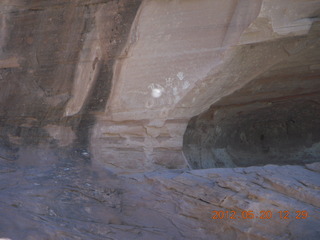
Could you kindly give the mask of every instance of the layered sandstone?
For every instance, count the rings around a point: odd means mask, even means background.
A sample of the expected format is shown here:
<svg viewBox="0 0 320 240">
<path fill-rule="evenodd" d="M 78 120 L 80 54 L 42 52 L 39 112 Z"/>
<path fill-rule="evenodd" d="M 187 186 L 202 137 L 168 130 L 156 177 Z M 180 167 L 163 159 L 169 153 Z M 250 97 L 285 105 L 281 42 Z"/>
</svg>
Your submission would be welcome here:
<svg viewBox="0 0 320 240">
<path fill-rule="evenodd" d="M 83 239 L 102 240 L 106 239 L 179 240 L 235 239 L 242 240 L 253 239 L 257 240 L 320 239 L 319 224 L 320 202 L 319 163 L 303 166 L 282 166 L 270 165 L 263 167 L 194 170 L 185 172 L 174 170 L 141 174 L 134 174 L 118 177 L 100 169 L 93 169 L 88 165 L 84 168 L 77 162 L 63 160 L 53 165 L 34 168 L 22 168 L 12 163 L 0 159 L 0 205 L 1 209 L 0 222 L 0 236 L 14 240 L 25 239 L 45 239 L 60 240 Z M 213 211 L 230 211 L 229 217 L 223 216 L 219 219 L 211 219 L 215 215 Z M 309 213 L 307 217 L 296 211 Z M 247 213 L 254 214 L 253 218 L 247 217 Z M 264 212 L 269 211 L 266 219 Z M 233 210 L 235 217 L 230 216 Z"/>
<path fill-rule="evenodd" d="M 49 0 L 1 0 L 0 8 L 0 237 L 12 240 L 33 239 L 234 239 L 319 239 L 320 185 L 319 181 L 320 131 L 320 0 L 314 0 Z M 236 211 L 237 218 L 212 219 L 212 211 Z M 242 211 L 253 211 L 259 218 L 243 219 Z M 259 219 L 260 211 L 270 211 L 274 215 L 269 219 Z M 297 211 L 308 211 L 309 217 L 296 219 Z M 280 218 L 279 211 L 290 211 L 290 219 Z"/>
<path fill-rule="evenodd" d="M 319 104 L 319 70 L 316 65 L 320 62 L 318 11 L 319 1 L 283 1 L 279 3 L 272 1 L 217 1 L 205 0 L 180 2 L 145 1 L 141 6 L 132 26 L 128 41 L 120 57 L 115 64 L 112 91 L 106 107 L 105 113 L 99 116 L 92 135 L 91 148 L 95 161 L 119 168 L 138 170 L 149 169 L 158 169 L 163 166 L 179 168 L 187 166 L 193 158 L 211 162 L 206 166 L 215 166 L 214 161 L 229 161 L 231 153 L 221 153 L 221 159 L 217 159 L 209 153 L 201 156 L 201 149 L 211 144 L 210 139 L 216 136 L 205 131 L 203 138 L 210 142 L 198 142 L 195 136 L 202 131 L 198 126 L 194 133 L 187 132 L 191 139 L 185 138 L 185 153 L 182 153 L 183 137 L 188 121 L 193 117 L 212 108 L 241 103 L 251 110 L 252 115 L 272 102 L 271 114 L 265 117 L 266 121 L 273 121 L 279 99 L 286 98 L 304 101 L 312 101 L 315 105 Z M 291 162 L 300 163 L 306 155 L 303 149 L 304 144 L 310 145 L 319 143 L 318 136 L 311 137 L 310 143 L 301 143 L 298 147 L 302 154 Z M 284 157 L 287 161 L 282 161 L 276 156 L 270 155 L 264 156 L 276 163 L 290 163 L 291 157 L 285 149 Z M 314 120 L 311 127 L 299 129 L 306 135 L 314 131 L 318 123 Z M 244 111 L 240 108 L 230 113 L 230 118 L 236 118 L 238 113 Z M 315 155 L 310 161 L 318 160 L 319 148 L 314 147 Z M 131 131 L 133 125 L 140 133 L 137 139 Z M 319 119 L 316 109 L 308 119 Z M 215 124 L 209 116 L 207 129 L 211 129 L 210 124 Z M 169 151 L 174 157 L 174 162 L 168 159 Z M 253 117 L 253 122 L 258 121 L 261 114 L 257 113 L 257 118 Z M 239 158 L 239 166 L 246 166 Z M 233 163 L 219 166 L 236 166 Z M 175 125 L 176 132 L 171 128 L 174 121 Z M 269 130 L 260 128 L 260 132 Z M 226 143 L 225 149 L 231 144 Z M 184 154 L 188 156 L 186 162 Z M 192 151 L 193 147 L 199 150 Z"/>
</svg>

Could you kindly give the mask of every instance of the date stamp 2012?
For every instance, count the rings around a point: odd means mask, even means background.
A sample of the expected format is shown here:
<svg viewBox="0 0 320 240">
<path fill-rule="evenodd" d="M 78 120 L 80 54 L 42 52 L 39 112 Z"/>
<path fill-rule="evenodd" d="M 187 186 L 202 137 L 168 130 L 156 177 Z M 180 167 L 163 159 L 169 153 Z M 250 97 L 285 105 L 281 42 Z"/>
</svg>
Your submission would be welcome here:
<svg viewBox="0 0 320 240">
<path fill-rule="evenodd" d="M 247 219 L 269 219 L 276 218 L 285 220 L 294 219 L 306 219 L 310 217 L 308 211 L 303 210 L 299 211 L 291 211 L 285 210 L 281 211 L 273 212 L 269 210 L 262 210 L 259 212 L 255 212 L 251 210 L 247 210 L 249 211 L 239 211 L 241 212 L 233 211 L 212 211 L 212 215 L 211 218 L 215 220 L 222 219 L 242 220 Z"/>
</svg>

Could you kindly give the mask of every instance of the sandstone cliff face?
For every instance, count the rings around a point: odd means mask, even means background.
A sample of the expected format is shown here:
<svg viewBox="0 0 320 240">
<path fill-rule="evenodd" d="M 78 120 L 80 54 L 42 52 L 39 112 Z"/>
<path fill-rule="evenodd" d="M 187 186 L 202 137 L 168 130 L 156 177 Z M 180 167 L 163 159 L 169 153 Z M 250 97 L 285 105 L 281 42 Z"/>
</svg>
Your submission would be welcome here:
<svg viewBox="0 0 320 240">
<path fill-rule="evenodd" d="M 5 149 L 3 154 L 10 158 L 17 158 L 15 151 L 19 146 L 44 144 L 53 147 L 61 147 L 72 146 L 83 150 L 87 149 L 90 128 L 94 122 L 93 111 L 101 111 L 104 107 L 110 92 L 113 64 L 117 55 L 125 43 L 134 17 L 141 1 L 94 1 L 1 1 L 0 5 L 1 9 L 1 58 L 0 63 L 1 97 L 1 125 L 2 145 L 11 145 L 11 150 Z"/>
<path fill-rule="evenodd" d="M 1 2 L 1 109 L 1 133 L 2 155 L 9 158 L 18 158 L 21 147 L 30 145 L 72 149 L 95 163 L 125 171 L 141 171 L 168 168 L 186 168 L 190 163 L 193 168 L 200 152 L 192 149 L 206 149 L 199 161 L 207 161 L 203 166 L 224 166 L 221 161 L 227 166 L 232 165 L 244 166 L 268 163 L 268 159 L 274 159 L 270 163 L 289 163 L 292 157 L 294 163 L 315 161 L 319 154 L 317 129 L 319 116 L 317 108 L 319 101 L 319 46 L 318 1 L 284 1 L 278 4 L 272 0 L 258 1 L 214 1 L 208 0 L 180 2 L 142 1 L 34 1 L 26 2 L 18 0 L 14 3 L 6 1 Z M 208 110 L 213 116 L 216 108 L 225 113 L 215 116 L 218 122 L 225 118 L 236 119 L 240 112 L 247 123 L 241 120 L 228 123 L 228 130 L 222 130 L 225 136 L 235 133 L 234 140 L 225 141 L 214 134 L 219 124 L 209 118 L 206 124 L 210 129 L 198 140 L 200 128 L 189 130 L 200 124 L 190 125 L 186 134 L 183 154 L 183 135 L 191 118 Z M 246 146 L 239 144 L 240 138 L 250 138 L 250 130 L 237 130 L 251 127 L 263 118 L 267 122 L 259 125 Z M 287 155 L 291 150 L 285 148 L 282 153 L 271 145 L 278 145 L 277 140 L 297 149 L 295 157 Z M 247 163 L 242 159 L 257 151 L 271 153 L 259 157 L 256 163 L 252 160 Z M 296 121 L 294 133 L 281 133 L 288 125 Z M 262 150 L 257 150 L 257 135 L 266 139 Z M 234 151 L 232 145 L 247 149 L 250 153 Z M 232 163 L 238 154 L 243 155 L 236 164 Z M 228 110 L 233 104 L 242 104 L 236 109 Z M 308 107 L 310 113 L 299 112 Z M 257 153 L 248 158 L 257 158 Z M 285 108 L 293 109 L 284 113 Z"/>
<path fill-rule="evenodd" d="M 296 0 L 109 0 L 1 0 L 0 5 L 0 192 L 1 199 L 0 238 L 23 239 L 319 239 L 319 163 L 320 146 L 320 0 Z M 253 211 L 257 214 L 269 210 L 275 215 L 272 219 L 211 219 L 214 210 L 221 211 Z M 310 218 L 295 219 L 296 211 L 308 211 Z M 288 220 L 280 219 L 278 211 L 290 211 L 292 218 Z"/>
<path fill-rule="evenodd" d="M 271 128 L 271 132 L 276 128 L 271 122 L 278 121 L 278 125 L 297 117 L 288 115 L 305 115 L 295 105 L 298 100 L 307 107 L 310 100 L 314 107 L 304 123 L 297 123 L 299 129 L 293 135 L 287 134 L 287 142 L 283 133 L 265 133 L 266 139 L 276 145 L 278 140 L 290 145 L 293 140 L 301 157 L 293 158 L 292 163 L 304 162 L 306 155 L 310 162 L 316 160 L 319 154 L 317 130 L 319 116 L 316 109 L 319 102 L 319 73 L 318 64 L 320 60 L 319 49 L 319 26 L 317 18 L 320 2 L 289 1 L 278 4 L 274 1 L 206 1 L 174 1 L 165 2 L 157 1 L 144 1 L 133 24 L 123 55 L 115 64 L 112 90 L 105 113 L 99 117 L 92 134 L 91 149 L 96 162 L 101 162 L 127 170 L 131 168 L 139 171 L 159 169 L 166 167 L 182 168 L 196 161 L 208 161 L 207 166 L 232 166 L 232 164 L 217 164 L 213 162 L 237 158 L 238 152 L 232 153 L 232 145 L 239 145 L 237 141 L 227 142 L 222 146 L 213 146 L 215 141 L 221 141 L 208 130 L 204 130 L 203 140 L 198 141 L 197 137 L 201 129 L 197 127 L 194 133 L 188 131 L 184 139 L 186 162 L 181 150 L 183 146 L 183 134 L 190 119 L 208 109 L 241 103 L 245 108 L 251 109 L 252 124 L 265 119 L 268 123 L 254 131 L 261 136 L 266 131 Z M 290 163 L 289 149 L 284 149 L 281 155 L 278 150 L 269 149 L 273 153 L 245 163 L 245 152 L 235 165 L 242 166 L 264 164 L 271 158 L 270 163 Z M 245 110 L 240 109 L 229 111 L 229 118 L 235 119 L 229 132 L 222 130 L 227 137 L 239 128 L 249 128 L 240 124 L 241 120 L 237 121 L 237 114 Z M 275 120 L 281 110 L 276 105 L 287 98 L 296 100 L 281 108 L 293 108 L 292 113 L 283 113 L 282 120 Z M 221 148 L 221 160 L 211 154 L 200 154 L 203 147 L 209 152 L 215 148 Z M 303 150 L 306 145 L 316 144 L 313 149 Z M 251 153 L 258 151 L 254 147 L 246 146 Z M 270 103 L 274 104 L 268 110 L 260 110 Z M 216 123 L 208 119 L 208 129 L 215 129 L 209 126 Z M 174 162 L 168 160 L 168 152 L 175 158 Z M 315 156 L 307 155 L 307 151 L 315 152 Z M 257 154 L 248 158 L 256 158 Z M 254 136 L 250 141 L 256 141 Z M 248 122 L 250 117 L 245 116 Z M 136 131 L 140 133 L 135 137 Z M 305 136 L 300 139 L 301 134 Z"/>
</svg>

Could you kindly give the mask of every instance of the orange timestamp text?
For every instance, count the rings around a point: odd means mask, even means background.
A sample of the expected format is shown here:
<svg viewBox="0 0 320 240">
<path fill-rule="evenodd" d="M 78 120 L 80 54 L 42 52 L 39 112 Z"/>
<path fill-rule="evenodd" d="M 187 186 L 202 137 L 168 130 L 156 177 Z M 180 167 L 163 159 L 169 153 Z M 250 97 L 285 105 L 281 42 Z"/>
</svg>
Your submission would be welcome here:
<svg viewBox="0 0 320 240">
<path fill-rule="evenodd" d="M 308 211 L 303 210 L 301 211 L 295 211 L 291 212 L 287 210 L 273 212 L 269 210 L 261 210 L 260 212 L 256 213 L 255 212 L 250 210 L 237 212 L 238 211 L 224 211 L 220 210 L 222 211 L 212 211 L 212 215 L 211 218 L 216 220 L 217 219 L 248 219 L 268 219 L 277 218 L 286 220 L 293 219 L 307 219 L 309 216 Z"/>
</svg>

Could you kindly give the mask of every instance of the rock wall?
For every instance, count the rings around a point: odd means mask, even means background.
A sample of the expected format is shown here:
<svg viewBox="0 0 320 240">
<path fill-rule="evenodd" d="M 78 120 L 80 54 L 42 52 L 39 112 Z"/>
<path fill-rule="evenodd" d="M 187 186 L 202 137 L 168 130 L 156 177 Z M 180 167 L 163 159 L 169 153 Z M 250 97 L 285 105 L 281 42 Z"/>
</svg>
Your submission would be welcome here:
<svg viewBox="0 0 320 240">
<path fill-rule="evenodd" d="M 182 168 L 188 166 L 183 153 L 183 134 L 186 128 L 186 123 L 194 116 L 204 112 L 222 99 L 228 95 L 230 104 L 238 103 L 241 98 L 251 102 L 258 101 L 263 95 L 256 90 L 247 94 L 249 84 L 260 79 L 272 78 L 273 84 L 263 80 L 257 86 L 267 92 L 264 96 L 266 102 L 268 98 L 293 96 L 300 92 L 304 94 L 317 94 L 320 88 L 317 80 L 319 76 L 318 64 L 319 60 L 319 25 L 317 20 L 319 5 L 319 1 L 283 1 L 279 4 L 274 1 L 253 1 L 249 0 L 235 1 L 213 1 L 209 0 L 193 1 L 162 1 L 151 0 L 143 2 L 135 19 L 126 45 L 114 67 L 112 91 L 104 114 L 99 116 L 91 137 L 91 148 L 95 163 L 103 163 L 104 166 L 131 169 L 135 171 L 159 169 L 163 166 L 171 168 Z M 201 146 L 201 142 L 192 154 L 198 159 Z M 168 152 L 175 156 L 175 161 L 168 160 Z M 289 82 L 288 77 L 297 73 L 293 82 Z M 175 128 L 180 130 L 172 132 L 172 122 L 175 122 Z M 140 131 L 139 137 L 134 137 L 138 128 Z M 241 91 L 238 95 L 234 95 L 235 91 Z"/>
<path fill-rule="evenodd" d="M 0 6 L 0 239 L 20 240 L 119 239 L 280 239 L 320 239 L 319 227 L 319 194 L 320 118 L 320 64 L 320 0 L 314 0 L 51 0 L 1 0 Z M 236 213 L 236 218 L 223 216 L 214 219 L 214 211 Z M 263 212 L 274 215 L 268 219 L 263 219 Z M 288 219 L 279 212 L 291 215 Z"/>
<path fill-rule="evenodd" d="M 87 153 L 90 135 L 89 131 L 95 120 L 94 112 L 103 110 L 110 92 L 113 66 L 116 56 L 120 53 L 130 29 L 134 17 L 140 5 L 140 1 L 80 1 L 76 0 L 72 1 L 61 0 L 57 1 L 1 1 L 0 6 L 1 15 L 0 70 L 1 91 L 0 96 L 1 105 L 0 109 L 1 121 L 1 155 L 12 159 L 19 158 L 19 149 L 25 146 L 34 146 L 45 145 L 58 149 L 68 148 L 83 153 Z"/>
<path fill-rule="evenodd" d="M 100 1 L 96 0 L 78 1 L 16 1 L 15 2 L 1 1 L 1 44 L 0 79 L 2 86 L 0 96 L 1 132 L 1 156 L 12 159 L 19 158 L 19 151 L 26 146 L 43 146 L 76 153 L 86 159 L 122 171 L 147 171 L 166 168 L 188 168 L 189 164 L 183 153 L 183 136 L 189 120 L 193 117 L 206 111 L 215 104 L 224 105 L 237 103 L 240 98 L 242 102 L 266 101 L 270 98 L 294 96 L 298 94 L 317 94 L 319 87 L 317 79 L 319 75 L 319 46 L 318 1 L 284 1 L 280 3 L 270 0 L 230 0 L 222 2 L 209 0 L 191 1 L 162 1 L 153 0 L 139 1 Z M 289 77 L 294 75 L 293 79 L 289 84 Z"/>
<path fill-rule="evenodd" d="M 184 136 L 184 152 L 192 167 L 196 169 L 203 168 L 226 167 L 237 167 L 260 166 L 268 164 L 276 164 L 280 165 L 291 164 L 297 165 L 319 161 L 320 150 L 319 121 L 320 102 L 318 96 L 309 97 L 307 98 L 298 98 L 294 100 L 278 100 L 255 102 L 250 104 L 225 106 L 217 108 L 214 106 L 206 112 L 192 119 L 189 124 L 186 132 Z"/>
<path fill-rule="evenodd" d="M 276 44 L 287 50 L 287 57 L 233 93 L 223 98 L 211 105 L 210 109 L 192 119 L 189 124 L 184 137 L 184 152 L 191 165 L 195 168 L 228 167 L 262 165 L 270 163 L 275 164 L 302 164 L 319 160 L 319 137 L 318 133 L 319 119 L 320 88 L 318 62 L 320 62 L 319 29 L 319 24 L 314 24 L 308 35 L 274 42 L 270 45 Z M 253 48 L 259 47 L 259 44 L 249 46 Z"/>
</svg>

